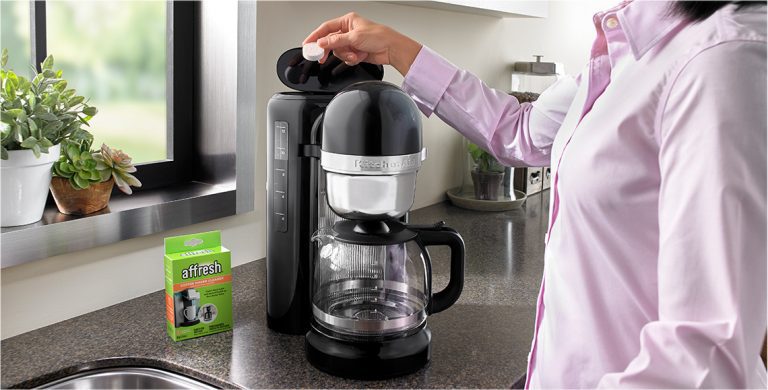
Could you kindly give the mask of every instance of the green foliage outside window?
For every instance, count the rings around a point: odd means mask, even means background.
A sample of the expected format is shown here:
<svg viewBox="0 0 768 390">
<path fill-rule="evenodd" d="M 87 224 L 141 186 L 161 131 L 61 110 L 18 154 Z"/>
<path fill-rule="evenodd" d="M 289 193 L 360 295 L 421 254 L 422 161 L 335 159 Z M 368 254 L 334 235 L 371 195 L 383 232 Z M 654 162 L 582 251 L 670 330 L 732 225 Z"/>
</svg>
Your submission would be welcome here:
<svg viewBox="0 0 768 390">
<path fill-rule="evenodd" d="M 166 2 L 162 1 L 74 0 L 46 1 L 47 52 L 55 54 L 57 66 L 62 69 L 71 85 L 76 85 L 78 95 L 88 96 L 92 104 L 99 107 L 100 114 L 90 122 L 95 144 L 106 143 L 122 149 L 131 154 L 136 162 L 147 162 L 167 159 L 166 106 Z M 0 30 L 3 47 L 8 47 L 11 60 L 8 67 L 20 75 L 31 77 L 29 31 L 29 1 L 1 0 L 0 5 Z"/>
</svg>

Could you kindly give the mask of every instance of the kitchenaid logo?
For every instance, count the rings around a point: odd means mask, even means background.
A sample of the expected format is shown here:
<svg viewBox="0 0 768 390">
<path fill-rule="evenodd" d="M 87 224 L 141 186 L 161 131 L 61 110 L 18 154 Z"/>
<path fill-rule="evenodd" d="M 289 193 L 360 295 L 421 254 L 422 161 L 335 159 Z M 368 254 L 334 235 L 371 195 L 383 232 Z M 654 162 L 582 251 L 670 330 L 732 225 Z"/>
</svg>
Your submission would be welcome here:
<svg viewBox="0 0 768 390">
<path fill-rule="evenodd" d="M 200 265 L 196 263 L 192 264 L 187 268 L 182 270 L 181 275 L 182 279 L 196 278 L 197 277 L 210 275 L 222 272 L 222 266 L 218 261 L 214 260 L 214 262 L 210 264 L 204 265 Z"/>
<path fill-rule="evenodd" d="M 354 167 L 363 170 L 372 170 L 395 169 L 404 169 L 416 167 L 419 161 L 415 156 L 402 159 L 394 160 L 381 160 L 359 159 L 354 160 Z"/>
</svg>

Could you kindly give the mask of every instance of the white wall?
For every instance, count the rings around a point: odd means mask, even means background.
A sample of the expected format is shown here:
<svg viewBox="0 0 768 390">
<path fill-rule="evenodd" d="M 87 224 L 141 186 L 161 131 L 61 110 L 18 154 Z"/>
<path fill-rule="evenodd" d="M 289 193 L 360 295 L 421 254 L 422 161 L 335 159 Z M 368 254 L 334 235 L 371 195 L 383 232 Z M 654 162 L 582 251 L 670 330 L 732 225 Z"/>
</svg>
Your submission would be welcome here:
<svg viewBox="0 0 768 390">
<path fill-rule="evenodd" d="M 609 1 L 550 1 L 550 16 L 546 19 L 506 19 L 378 2 L 258 2 L 257 42 L 258 134 L 256 142 L 256 212 L 222 219 L 80 252 L 50 258 L 1 270 L 1 337 L 6 338 L 149 293 L 163 288 L 162 237 L 218 229 L 222 230 L 224 244 L 233 251 L 233 266 L 265 257 L 264 187 L 266 138 L 264 128 L 266 102 L 274 92 L 285 90 L 274 75 L 274 62 L 285 49 L 298 46 L 306 35 L 324 20 L 353 10 L 369 18 L 389 25 L 431 47 L 459 66 L 469 69 L 493 87 L 507 90 L 509 83 L 509 63 L 516 61 L 530 61 L 532 54 L 543 54 L 546 59 L 563 62 L 568 72 L 578 72 L 586 60 L 594 33 L 590 16 L 593 10 L 604 8 Z M 434 117 L 424 121 L 424 140 L 430 154 L 419 176 L 416 207 L 421 207 L 441 201 L 445 190 L 460 184 L 461 174 L 457 157 L 462 153 L 460 136 Z M 393 69 L 387 68 L 385 80 L 398 84 L 403 80 Z"/>
</svg>

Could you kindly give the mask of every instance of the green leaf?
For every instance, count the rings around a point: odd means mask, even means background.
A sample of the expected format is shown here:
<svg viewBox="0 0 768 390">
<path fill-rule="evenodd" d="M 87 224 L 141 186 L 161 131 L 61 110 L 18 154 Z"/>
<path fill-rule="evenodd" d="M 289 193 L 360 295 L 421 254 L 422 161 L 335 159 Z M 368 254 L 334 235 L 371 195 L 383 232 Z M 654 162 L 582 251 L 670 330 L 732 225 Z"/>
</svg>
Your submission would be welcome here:
<svg viewBox="0 0 768 390">
<path fill-rule="evenodd" d="M 24 110 L 22 109 L 10 109 L 3 112 L 6 113 L 15 119 L 19 117 L 20 115 L 24 114 Z M 3 117 L 5 118 L 5 114 Z"/>
<path fill-rule="evenodd" d="M 54 92 L 45 97 L 44 99 L 41 104 L 42 104 L 46 106 L 53 106 L 58 103 L 59 96 L 59 92 Z"/>
<path fill-rule="evenodd" d="M 61 162 L 59 165 L 61 172 L 71 175 L 74 171 L 72 165 L 65 161 L 66 162 Z"/>
<path fill-rule="evenodd" d="M 83 179 L 88 180 L 90 177 L 90 172 L 84 171 L 79 171 L 78 170 L 77 175 Z"/>
<path fill-rule="evenodd" d="M 0 114 L 0 120 L 2 123 L 11 124 L 15 122 L 15 116 L 10 113 L 9 111 L 3 110 Z"/>
<path fill-rule="evenodd" d="M 53 85 L 53 88 L 57 91 L 62 92 L 66 89 L 67 85 L 67 81 L 65 80 L 60 80 Z"/>
<path fill-rule="evenodd" d="M 2 56 L 0 62 L 0 64 L 3 68 L 6 67 L 8 59 L 8 52 L 7 48 L 3 48 L 2 51 Z M 7 159 L 7 152 L 4 147 L 3 149 L 5 157 L 3 157 L 3 159 Z"/>
<path fill-rule="evenodd" d="M 55 162 L 52 167 L 52 172 L 54 176 L 63 176 L 63 172 L 61 172 L 60 167 L 61 162 Z"/>
<path fill-rule="evenodd" d="M 36 116 L 39 118 L 46 121 L 56 121 L 59 119 L 58 118 L 55 114 L 48 112 L 46 112 Z"/>
<path fill-rule="evenodd" d="M 54 62 L 54 58 L 53 55 L 48 55 L 44 60 L 41 65 L 41 69 L 46 70 L 51 70 L 53 67 Z"/>
<path fill-rule="evenodd" d="M 76 128 L 72 133 L 69 138 L 74 141 L 78 141 L 86 143 L 90 146 L 93 140 L 93 135 L 86 130 L 79 128 L 80 124 L 78 121 L 69 126 Z"/>
<path fill-rule="evenodd" d="M 60 130 L 63 124 L 62 122 L 58 121 L 53 121 L 48 123 L 44 126 L 42 132 L 46 135 L 54 134 Z"/>
<path fill-rule="evenodd" d="M 101 176 L 98 171 L 94 171 L 96 170 L 90 172 L 90 181 L 99 182 L 101 181 Z"/>
<path fill-rule="evenodd" d="M 0 158 L 4 160 L 7 160 L 9 157 L 7 149 L 3 146 L 0 150 Z"/>
<path fill-rule="evenodd" d="M 19 84 L 18 89 L 21 90 L 22 94 L 27 96 L 29 92 L 31 87 L 31 83 L 25 78 L 23 77 L 19 77 Z"/>
<path fill-rule="evenodd" d="M 41 136 L 41 132 L 34 120 L 30 118 L 27 121 L 29 129 L 33 136 L 40 138 L 44 138 Z"/>
<path fill-rule="evenodd" d="M 7 71 L 6 73 L 6 77 L 7 81 L 5 82 L 9 82 L 13 84 L 14 88 L 17 88 L 19 85 L 19 81 L 18 77 L 15 73 L 11 71 Z"/>
<path fill-rule="evenodd" d="M 67 89 L 61 93 L 60 98 L 63 100 L 68 100 L 76 93 L 75 89 Z"/>
<path fill-rule="evenodd" d="M 67 104 L 71 107 L 73 107 L 83 102 L 84 101 L 84 97 L 82 96 L 74 96 L 67 101 Z"/>
<path fill-rule="evenodd" d="M 92 106 L 88 106 L 83 109 L 83 113 L 91 117 L 97 114 L 98 111 L 97 108 Z"/>
<path fill-rule="evenodd" d="M 5 91 L 9 99 L 14 99 L 16 95 L 16 90 L 12 83 L 6 82 L 5 87 Z"/>
<path fill-rule="evenodd" d="M 32 149 L 33 147 L 37 146 L 38 142 L 39 141 L 35 138 L 33 137 L 29 137 L 22 141 L 20 145 L 24 148 L 28 149 Z M 35 155 L 39 157 L 39 153 Z"/>
<path fill-rule="evenodd" d="M 19 133 L 22 139 L 24 139 L 28 138 L 32 135 L 26 122 L 19 125 L 18 124 Z"/>
<path fill-rule="evenodd" d="M 99 169 L 98 172 L 100 176 L 100 181 L 108 181 L 111 175 L 112 174 L 110 169 Z"/>
<path fill-rule="evenodd" d="M 47 138 L 39 138 L 40 141 L 39 142 L 42 147 L 46 148 L 46 149 L 54 146 L 54 144 Z"/>
<path fill-rule="evenodd" d="M 76 145 L 70 143 L 70 144 L 67 145 L 66 154 L 68 158 L 72 161 L 76 161 L 76 160 L 79 156 L 79 150 Z"/>
<path fill-rule="evenodd" d="M 34 144 L 32 148 L 33 154 L 38 158 L 40 158 L 41 154 L 41 150 L 39 145 L 38 144 Z"/>
<path fill-rule="evenodd" d="M 39 85 L 45 77 L 42 73 L 37 73 L 32 82 L 35 86 L 39 86 Z"/>
<path fill-rule="evenodd" d="M 23 137 L 22 139 L 19 129 L 19 126 L 14 124 L 15 125 L 11 125 L 10 135 L 11 139 L 12 139 L 20 143 L 21 142 L 23 141 Z"/>
<path fill-rule="evenodd" d="M 80 154 L 79 158 L 84 161 L 90 161 L 92 158 L 89 151 L 82 151 Z"/>
<path fill-rule="evenodd" d="M 82 178 L 79 174 L 74 176 L 73 177 L 74 181 L 76 185 L 76 188 L 83 189 L 88 188 L 90 184 L 86 178 Z"/>
</svg>

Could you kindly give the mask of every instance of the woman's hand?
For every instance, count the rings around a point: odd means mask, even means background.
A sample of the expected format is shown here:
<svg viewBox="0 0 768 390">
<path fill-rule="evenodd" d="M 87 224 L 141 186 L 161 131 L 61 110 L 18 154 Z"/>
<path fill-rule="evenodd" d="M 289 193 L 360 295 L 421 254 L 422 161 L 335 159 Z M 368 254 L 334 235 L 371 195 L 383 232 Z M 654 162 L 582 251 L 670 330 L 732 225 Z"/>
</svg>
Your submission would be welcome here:
<svg viewBox="0 0 768 390">
<path fill-rule="evenodd" d="M 327 21 L 310 34 L 304 41 L 305 43 L 317 41 L 318 45 L 326 51 L 325 56 L 319 61 L 323 63 L 327 58 L 329 51 L 333 49 L 334 55 L 349 65 L 355 65 L 362 61 L 377 64 L 389 64 L 396 68 L 402 75 L 406 75 L 411 65 L 421 49 L 422 45 L 408 37 L 384 25 L 375 23 L 354 13 L 349 13 L 338 18 Z"/>
</svg>

